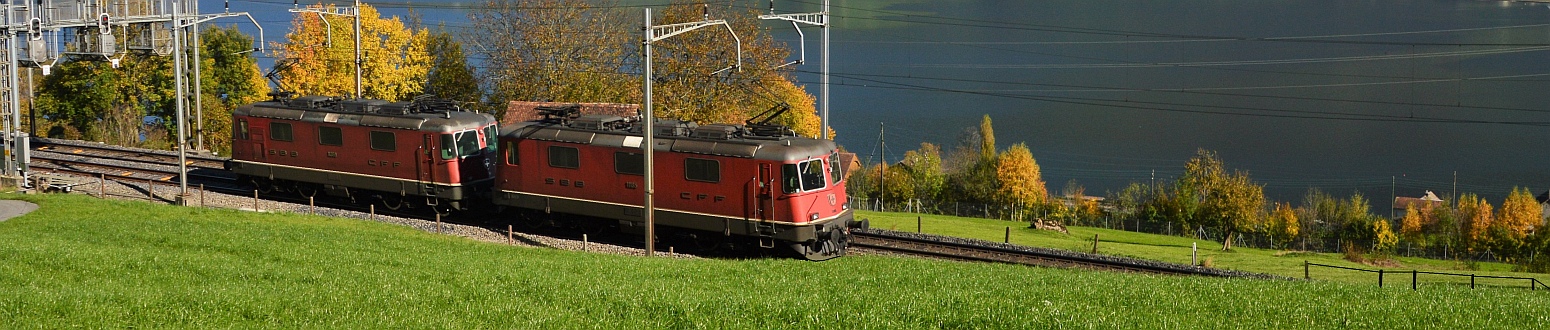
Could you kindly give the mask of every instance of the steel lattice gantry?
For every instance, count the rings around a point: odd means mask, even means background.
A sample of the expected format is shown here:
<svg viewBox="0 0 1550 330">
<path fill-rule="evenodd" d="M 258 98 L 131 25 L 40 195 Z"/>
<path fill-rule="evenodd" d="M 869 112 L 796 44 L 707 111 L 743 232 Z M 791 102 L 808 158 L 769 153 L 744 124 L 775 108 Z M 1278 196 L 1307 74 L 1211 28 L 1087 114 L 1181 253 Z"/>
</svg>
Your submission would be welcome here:
<svg viewBox="0 0 1550 330">
<path fill-rule="evenodd" d="M 131 52 L 141 52 L 164 56 L 175 55 L 178 98 L 177 104 L 179 143 L 180 150 L 187 145 L 183 115 L 186 111 L 183 92 L 192 90 L 197 114 L 199 92 L 198 79 L 184 79 L 183 68 L 192 67 L 194 75 L 198 75 L 198 66 L 185 63 L 199 63 L 198 47 L 191 48 L 193 59 L 183 62 L 185 44 L 198 44 L 198 24 L 219 18 L 245 16 L 257 26 L 257 22 L 248 13 L 227 11 L 211 14 L 199 14 L 198 0 L 13 0 L 0 5 L 0 43 L 4 43 L 4 62 L 0 64 L 0 115 L 4 121 L 2 136 L 4 153 L 0 160 L 0 175 L 25 184 L 28 138 L 22 127 L 18 78 L 22 68 L 38 68 L 45 76 L 55 64 L 72 61 L 108 61 L 116 68 L 121 58 Z M 263 31 L 259 26 L 259 46 L 263 43 Z M 194 82 L 191 89 L 185 81 Z"/>
</svg>

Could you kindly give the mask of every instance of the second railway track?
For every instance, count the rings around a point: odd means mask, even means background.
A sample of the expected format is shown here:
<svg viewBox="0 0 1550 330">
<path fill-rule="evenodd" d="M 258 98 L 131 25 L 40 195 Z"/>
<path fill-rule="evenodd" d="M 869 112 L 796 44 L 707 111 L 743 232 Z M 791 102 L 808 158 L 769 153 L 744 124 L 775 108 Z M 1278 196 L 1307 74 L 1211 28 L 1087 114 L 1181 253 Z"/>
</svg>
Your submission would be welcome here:
<svg viewBox="0 0 1550 330">
<path fill-rule="evenodd" d="M 854 239 L 850 246 L 915 256 L 954 260 L 1006 263 L 1050 267 L 1163 274 L 1245 278 L 1279 278 L 1271 275 L 1201 267 L 1146 260 L 1083 253 L 1054 249 L 1039 248 L 967 239 L 879 230 L 857 230 L 852 232 Z"/>
</svg>

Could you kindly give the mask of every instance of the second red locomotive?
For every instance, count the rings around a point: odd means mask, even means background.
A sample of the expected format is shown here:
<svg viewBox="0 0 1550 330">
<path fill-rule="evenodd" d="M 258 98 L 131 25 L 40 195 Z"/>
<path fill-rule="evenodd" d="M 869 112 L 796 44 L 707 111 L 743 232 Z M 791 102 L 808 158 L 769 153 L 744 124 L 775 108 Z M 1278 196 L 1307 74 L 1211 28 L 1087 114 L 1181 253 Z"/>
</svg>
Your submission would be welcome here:
<svg viewBox="0 0 1550 330">
<path fill-rule="evenodd" d="M 843 182 L 837 147 L 832 141 L 798 137 L 783 127 L 759 125 L 696 125 L 690 122 L 664 120 L 657 123 L 655 154 L 656 225 L 699 240 L 746 239 L 766 248 L 788 248 L 807 259 L 820 260 L 842 255 L 850 238 L 848 228 L 855 224 Z M 643 133 L 636 117 L 597 115 L 580 116 L 577 107 L 539 109 L 547 118 L 516 124 L 504 130 L 500 138 L 501 155 L 493 192 L 494 204 L 516 208 L 522 217 L 553 218 L 556 213 L 612 221 L 603 225 L 631 232 L 643 232 Z"/>
<path fill-rule="evenodd" d="M 482 198 L 494 175 L 493 160 L 489 157 L 495 153 L 496 121 L 492 115 L 460 111 L 450 102 L 428 99 L 392 103 L 380 100 L 339 100 L 329 97 L 310 96 L 291 99 L 280 99 L 241 106 L 233 112 L 233 154 L 227 168 L 262 190 L 291 190 L 309 197 L 319 192 L 349 199 L 373 199 L 392 209 L 425 205 L 444 213 L 468 207 L 471 199 Z"/>
</svg>

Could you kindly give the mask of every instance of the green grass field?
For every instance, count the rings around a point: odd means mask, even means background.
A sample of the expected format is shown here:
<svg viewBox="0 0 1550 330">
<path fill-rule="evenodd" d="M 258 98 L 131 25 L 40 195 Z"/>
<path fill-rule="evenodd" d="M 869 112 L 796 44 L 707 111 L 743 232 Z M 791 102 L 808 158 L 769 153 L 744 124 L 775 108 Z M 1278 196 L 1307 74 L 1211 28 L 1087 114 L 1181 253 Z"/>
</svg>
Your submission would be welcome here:
<svg viewBox="0 0 1550 330">
<path fill-rule="evenodd" d="M 0 198 L 22 199 L 41 204 L 39 211 L 0 223 L 0 328 L 191 328 L 232 327 L 299 328 L 852 328 L 875 329 L 920 328 L 1399 328 L 1516 328 L 1543 325 L 1550 292 L 1503 288 L 1472 290 L 1450 286 L 1429 287 L 1419 291 L 1332 282 L 1238 280 L 1093 272 L 1000 265 L 857 256 L 822 262 L 772 259 L 722 260 L 628 257 L 484 243 L 359 220 L 165 206 L 136 202 L 98 200 L 83 196 L 0 194 Z"/>
<path fill-rule="evenodd" d="M 1011 227 L 1010 243 L 1023 245 L 1092 252 L 1094 234 L 1099 237 L 1098 253 L 1186 264 L 1191 263 L 1191 244 L 1198 244 L 1200 259 L 1211 259 L 1214 267 L 1258 272 L 1297 278 L 1304 278 L 1304 262 L 1367 269 L 1378 268 L 1345 260 L 1340 253 L 1289 253 L 1273 250 L 1236 247 L 1231 251 L 1223 252 L 1219 241 L 1198 240 L 1186 237 L 1151 234 L 1091 227 L 1068 227 L 1069 234 L 1027 228 L 1026 222 L 907 213 L 857 211 L 857 217 L 869 219 L 873 228 L 914 232 L 917 228 L 917 217 L 920 217 L 920 230 L 926 233 L 1002 242 L 1006 237 L 1006 228 Z M 1458 270 L 1459 264 L 1455 261 L 1402 257 L 1396 259 L 1402 266 L 1385 269 L 1405 273 L 1385 275 L 1385 285 L 1401 285 L 1408 288 L 1411 280 L 1410 270 L 1537 278 L 1543 283 L 1550 282 L 1550 275 L 1510 272 L 1512 265 L 1497 263 L 1478 263 L 1479 271 Z M 1377 274 L 1312 266 L 1308 271 L 1313 279 L 1372 285 L 1377 283 Z M 1468 285 L 1470 278 L 1420 274 L 1419 283 L 1453 283 Z M 1477 279 L 1477 285 L 1513 286 L 1528 289 L 1528 280 Z"/>
</svg>

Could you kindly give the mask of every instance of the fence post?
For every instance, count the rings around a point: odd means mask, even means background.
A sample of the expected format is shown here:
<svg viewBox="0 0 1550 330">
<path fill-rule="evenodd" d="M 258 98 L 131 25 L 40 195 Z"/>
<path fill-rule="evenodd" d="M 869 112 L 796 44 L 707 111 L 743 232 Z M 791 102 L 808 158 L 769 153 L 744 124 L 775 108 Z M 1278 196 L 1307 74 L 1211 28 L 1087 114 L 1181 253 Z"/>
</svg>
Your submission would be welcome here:
<svg viewBox="0 0 1550 330">
<path fill-rule="evenodd" d="M 147 179 L 147 199 L 149 200 L 153 200 L 153 202 L 155 198 L 154 193 L 154 188 L 152 179 Z"/>
<path fill-rule="evenodd" d="M 1470 274 L 1471 285 L 1471 289 L 1475 289 L 1475 274 Z"/>
<path fill-rule="evenodd" d="M 370 216 L 370 220 L 375 221 L 376 221 L 375 204 L 370 204 L 369 207 Z"/>
<path fill-rule="evenodd" d="M 1306 260 L 1305 261 L 1305 279 L 1311 279 L 1310 273 L 1309 270 L 1310 266 L 1310 262 Z"/>
<path fill-rule="evenodd" d="M 106 198 L 105 193 L 105 183 L 106 181 L 105 174 L 100 174 L 99 187 L 99 193 L 98 197 L 101 198 Z"/>
<path fill-rule="evenodd" d="M 1412 289 L 1413 291 L 1417 289 L 1417 285 L 1418 271 L 1416 270 L 1412 270 Z"/>
<path fill-rule="evenodd" d="M 309 213 L 312 215 L 316 215 L 315 208 L 315 201 L 314 197 L 308 197 L 309 199 Z"/>
<path fill-rule="evenodd" d="M 1094 237 L 1094 241 L 1092 251 L 1093 255 L 1098 253 L 1098 248 L 1099 236 L 1100 235 L 1095 233 Z"/>
<path fill-rule="evenodd" d="M 1379 268 L 1378 273 L 1379 276 L 1378 281 L 1378 285 L 1381 289 L 1382 288 L 1384 283 L 1384 270 Z"/>
<path fill-rule="evenodd" d="M 259 193 L 255 188 L 253 196 L 253 203 L 254 207 L 253 208 L 255 212 L 260 212 L 259 207 Z"/>
<path fill-rule="evenodd" d="M 436 225 L 436 231 L 438 234 L 442 233 L 442 225 L 441 216 L 438 212 L 435 217 Z"/>
<path fill-rule="evenodd" d="M 917 216 L 917 233 L 922 233 L 922 226 L 921 217 Z"/>
<path fill-rule="evenodd" d="M 514 235 L 512 231 L 513 229 L 512 225 L 508 225 L 508 244 L 513 245 L 514 245 Z"/>
<path fill-rule="evenodd" d="M 1005 228 L 1004 244 L 1005 243 L 1009 243 L 1010 229 L 1009 225 L 1008 227 Z"/>
<path fill-rule="evenodd" d="M 205 198 L 205 185 L 200 183 L 199 187 L 200 199 L 200 204 L 201 208 L 206 207 Z"/>
</svg>

